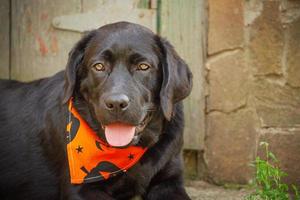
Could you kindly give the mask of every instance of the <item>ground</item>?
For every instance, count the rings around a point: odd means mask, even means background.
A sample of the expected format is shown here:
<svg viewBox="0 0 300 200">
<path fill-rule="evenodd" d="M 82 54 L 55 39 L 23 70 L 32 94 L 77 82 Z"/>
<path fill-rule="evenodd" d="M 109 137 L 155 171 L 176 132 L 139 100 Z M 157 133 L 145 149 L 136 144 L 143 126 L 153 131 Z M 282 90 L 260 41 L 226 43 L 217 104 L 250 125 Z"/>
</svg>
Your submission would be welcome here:
<svg viewBox="0 0 300 200">
<path fill-rule="evenodd" d="M 250 193 L 250 191 L 245 189 L 226 189 L 223 187 L 212 185 L 202 181 L 193 181 L 185 183 L 187 184 L 186 188 L 188 193 L 192 199 L 193 200 L 243 200 L 246 195 Z"/>
</svg>

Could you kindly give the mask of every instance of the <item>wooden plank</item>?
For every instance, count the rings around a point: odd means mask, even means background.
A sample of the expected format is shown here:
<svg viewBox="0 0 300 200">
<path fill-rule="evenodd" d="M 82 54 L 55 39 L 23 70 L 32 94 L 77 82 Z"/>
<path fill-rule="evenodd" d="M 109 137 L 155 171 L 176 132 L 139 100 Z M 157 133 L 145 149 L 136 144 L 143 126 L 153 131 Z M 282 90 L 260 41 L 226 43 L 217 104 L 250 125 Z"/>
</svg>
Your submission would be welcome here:
<svg viewBox="0 0 300 200">
<path fill-rule="evenodd" d="M 95 1 L 87 0 L 83 0 L 82 3 L 82 10 L 83 12 L 94 11 L 100 8 L 100 9 L 104 7 L 105 6 L 111 6 L 118 5 L 128 9 L 137 8 L 148 8 L 149 0 L 99 0 Z"/>
<path fill-rule="evenodd" d="M 184 150 L 183 152 L 184 170 L 184 177 L 187 179 L 196 179 L 198 176 L 198 152 L 194 150 Z"/>
<path fill-rule="evenodd" d="M 67 61 L 68 53 L 76 41 L 80 38 L 80 34 L 71 32 L 55 30 L 51 24 L 53 18 L 60 15 L 77 13 L 81 11 L 81 0 L 70 0 L 66 1 L 56 0 L 47 1 L 25 0 L 11 0 L 12 24 L 12 38 L 11 43 L 12 47 L 11 72 L 11 78 L 26 81 L 48 76 L 53 74 L 61 70 L 65 67 Z"/>
<path fill-rule="evenodd" d="M 184 145 L 185 149 L 204 149 L 205 123 L 205 76 L 204 61 L 206 53 L 205 36 L 205 11 L 206 9 L 205 0 L 164 0 L 159 3 L 160 9 L 159 14 L 160 12 L 160 27 L 159 27 L 161 35 L 167 38 L 175 47 L 178 53 L 182 56 L 189 66 L 194 76 L 193 82 L 194 84 L 192 92 L 188 99 L 185 100 L 185 114 L 186 124 L 185 128 Z"/>
<path fill-rule="evenodd" d="M 137 8 L 125 7 L 121 4 L 107 4 L 93 11 L 69 15 L 65 15 L 57 17 L 53 20 L 53 24 L 56 28 L 65 30 L 74 31 L 82 33 L 86 31 L 86 30 L 90 30 L 98 28 L 104 25 L 121 21 L 125 21 L 142 24 L 147 27 L 156 32 L 156 11 L 154 10 Z"/>
<path fill-rule="evenodd" d="M 0 53 L 1 51 L 0 58 L 0 78 L 9 78 L 9 65 L 10 41 L 10 18 L 9 14 L 10 4 L 9 0 L 2 0 L 0 6 L 0 18 L 1 22 L 0 35 Z"/>
<path fill-rule="evenodd" d="M 141 24 L 149 28 L 156 33 L 156 23 L 157 17 L 156 9 L 149 9 L 150 1 L 148 0 L 109 0 L 111 1 L 104 0 L 94 1 L 86 0 L 82 0 L 82 13 L 80 13 L 69 15 L 65 15 L 57 17 L 53 20 L 53 24 L 55 28 L 69 31 L 73 31 L 81 33 L 87 30 L 95 29 L 106 24 L 112 23 L 120 21 L 126 21 Z"/>
</svg>

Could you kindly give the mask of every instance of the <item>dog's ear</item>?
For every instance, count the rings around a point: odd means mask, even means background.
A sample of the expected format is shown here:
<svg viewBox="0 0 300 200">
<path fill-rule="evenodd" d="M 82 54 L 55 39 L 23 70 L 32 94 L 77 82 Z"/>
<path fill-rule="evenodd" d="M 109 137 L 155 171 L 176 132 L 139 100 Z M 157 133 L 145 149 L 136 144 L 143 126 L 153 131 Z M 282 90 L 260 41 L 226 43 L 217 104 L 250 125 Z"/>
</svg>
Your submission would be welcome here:
<svg viewBox="0 0 300 200">
<path fill-rule="evenodd" d="M 160 93 L 160 102 L 163 113 L 166 119 L 169 120 L 171 119 L 173 112 L 173 105 L 186 97 L 190 94 L 192 87 L 192 74 L 186 63 L 179 56 L 172 45 L 168 41 L 164 39 L 160 38 L 163 57 L 162 68 L 163 74 L 163 78 L 162 85 Z"/>
<path fill-rule="evenodd" d="M 74 89 L 75 89 L 77 74 L 78 69 L 84 57 L 85 49 L 88 43 L 95 34 L 97 30 L 93 30 L 84 34 L 84 35 L 75 45 L 69 53 L 69 56 L 65 71 L 65 79 L 64 92 L 63 103 L 67 103 L 70 98 L 72 97 Z"/>
</svg>

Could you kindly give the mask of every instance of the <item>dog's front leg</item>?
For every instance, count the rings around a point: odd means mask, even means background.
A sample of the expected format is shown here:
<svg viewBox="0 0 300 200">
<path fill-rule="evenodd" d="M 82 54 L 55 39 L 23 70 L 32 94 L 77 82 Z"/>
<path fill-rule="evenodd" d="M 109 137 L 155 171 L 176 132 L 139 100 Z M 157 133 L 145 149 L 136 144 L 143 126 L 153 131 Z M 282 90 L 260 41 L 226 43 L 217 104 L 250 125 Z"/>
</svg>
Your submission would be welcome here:
<svg viewBox="0 0 300 200">
<path fill-rule="evenodd" d="M 169 199 L 176 200 L 190 200 L 190 198 L 187 194 L 184 187 L 183 182 L 182 173 L 181 160 L 179 156 L 178 154 L 178 156 L 172 159 L 153 179 L 150 185 L 149 186 L 148 192 L 144 195 L 144 199 L 147 200 L 165 200 Z"/>
<path fill-rule="evenodd" d="M 164 200 L 168 199 L 177 200 L 191 200 L 187 194 L 184 188 L 181 186 L 176 185 L 176 180 L 172 179 L 168 180 L 158 184 L 151 188 L 151 189 L 147 195 L 144 199 L 147 200 Z"/>
</svg>

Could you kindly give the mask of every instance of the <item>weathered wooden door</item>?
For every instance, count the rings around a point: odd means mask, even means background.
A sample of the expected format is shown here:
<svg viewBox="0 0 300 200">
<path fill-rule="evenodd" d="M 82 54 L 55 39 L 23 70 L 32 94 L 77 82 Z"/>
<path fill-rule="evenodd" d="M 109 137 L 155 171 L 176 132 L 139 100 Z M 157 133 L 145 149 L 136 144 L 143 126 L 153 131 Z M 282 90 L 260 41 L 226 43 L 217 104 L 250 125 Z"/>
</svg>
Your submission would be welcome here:
<svg viewBox="0 0 300 200">
<path fill-rule="evenodd" d="M 192 149 L 202 149 L 204 136 L 204 104 L 205 100 L 204 83 L 205 32 L 205 28 L 203 24 L 204 20 L 205 9 L 204 0 L 96 0 L 43 0 L 39 1 L 33 0 L 2 0 L 0 8 L 1 26 L 0 33 L 1 45 L 0 49 L 2 53 L 0 59 L 0 78 L 8 78 L 27 81 L 52 75 L 65 68 L 68 53 L 76 41 L 78 41 L 84 31 L 93 29 L 108 23 L 119 21 L 128 21 L 138 23 L 146 26 L 170 40 L 180 54 L 188 63 L 194 75 L 194 86 L 192 94 L 185 102 L 186 121 L 185 148 Z"/>
<path fill-rule="evenodd" d="M 93 29 L 105 24 L 121 20 L 125 20 L 143 24 L 149 26 L 155 27 L 155 21 L 151 21 L 156 18 L 156 13 L 149 9 L 137 9 L 138 1 L 134 0 L 93 1 L 89 0 L 49 0 L 45 1 L 25 0 L 11 0 L 11 65 L 11 78 L 26 81 L 51 75 L 64 68 L 67 60 L 67 55 L 74 44 L 81 36 L 83 32 Z"/>
</svg>

